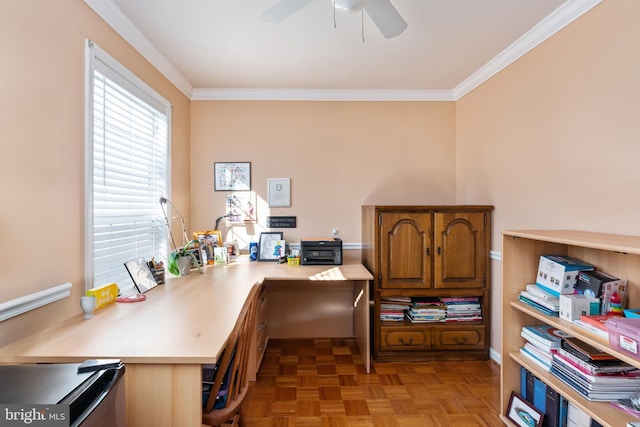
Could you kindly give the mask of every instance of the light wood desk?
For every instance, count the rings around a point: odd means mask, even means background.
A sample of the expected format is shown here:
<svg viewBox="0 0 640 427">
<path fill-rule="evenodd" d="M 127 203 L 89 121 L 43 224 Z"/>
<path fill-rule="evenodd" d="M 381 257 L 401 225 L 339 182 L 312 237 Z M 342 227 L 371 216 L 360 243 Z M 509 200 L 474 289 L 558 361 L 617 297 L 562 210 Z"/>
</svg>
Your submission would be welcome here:
<svg viewBox="0 0 640 427">
<path fill-rule="evenodd" d="M 270 262 L 240 262 L 206 267 L 203 275 L 193 272 L 187 276 L 168 278 L 167 282 L 146 293 L 147 300 L 139 303 L 116 303 L 97 311 L 92 319 L 84 320 L 80 314 L 31 336 L 22 339 L 0 349 L 0 363 L 77 362 L 92 358 L 120 358 L 126 365 L 125 377 L 128 425 L 133 427 L 150 426 L 201 426 L 201 364 L 214 363 L 231 330 L 252 285 L 266 280 L 276 283 L 289 282 L 321 289 L 336 281 L 336 285 L 353 284 L 353 296 L 350 309 L 353 313 L 353 335 L 357 342 L 368 372 L 370 367 L 369 316 L 369 292 L 368 281 L 373 278 L 363 265 L 354 260 L 346 260 L 342 266 L 292 266 Z M 315 303 L 311 297 L 309 304 Z"/>
</svg>

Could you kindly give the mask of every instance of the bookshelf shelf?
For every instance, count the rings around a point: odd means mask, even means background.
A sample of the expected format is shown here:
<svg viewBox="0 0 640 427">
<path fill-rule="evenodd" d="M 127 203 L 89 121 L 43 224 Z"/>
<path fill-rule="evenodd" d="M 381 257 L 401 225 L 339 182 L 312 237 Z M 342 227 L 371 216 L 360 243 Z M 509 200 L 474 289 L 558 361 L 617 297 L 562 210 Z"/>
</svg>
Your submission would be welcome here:
<svg viewBox="0 0 640 427">
<path fill-rule="evenodd" d="M 607 341 L 565 320 L 546 315 L 518 300 L 518 294 L 528 283 L 534 283 L 540 256 L 550 254 L 571 256 L 595 265 L 597 269 L 629 280 L 627 307 L 640 307 L 640 237 L 566 230 L 524 230 L 520 231 L 503 231 L 502 341 L 501 414 L 505 414 L 511 392 L 520 390 L 520 367 L 524 367 L 604 426 L 625 426 L 627 421 L 634 421 L 635 417 L 613 407 L 607 402 L 593 402 L 586 399 L 552 374 L 546 372 L 519 353 L 524 341 L 520 334 L 522 326 L 546 324 L 569 334 L 632 365 L 640 367 L 640 361 L 611 348 Z M 513 425 L 503 415 L 502 420 L 508 425 Z"/>
</svg>

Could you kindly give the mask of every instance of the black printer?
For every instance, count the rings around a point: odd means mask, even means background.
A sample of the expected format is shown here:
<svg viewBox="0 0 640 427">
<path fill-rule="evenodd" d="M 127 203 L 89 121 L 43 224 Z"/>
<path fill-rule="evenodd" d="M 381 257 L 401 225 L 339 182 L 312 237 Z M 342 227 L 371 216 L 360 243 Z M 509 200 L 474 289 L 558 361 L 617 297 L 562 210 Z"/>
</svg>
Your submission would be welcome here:
<svg viewBox="0 0 640 427">
<path fill-rule="evenodd" d="M 301 238 L 301 265 L 342 265 L 342 240 L 338 238 Z"/>
</svg>

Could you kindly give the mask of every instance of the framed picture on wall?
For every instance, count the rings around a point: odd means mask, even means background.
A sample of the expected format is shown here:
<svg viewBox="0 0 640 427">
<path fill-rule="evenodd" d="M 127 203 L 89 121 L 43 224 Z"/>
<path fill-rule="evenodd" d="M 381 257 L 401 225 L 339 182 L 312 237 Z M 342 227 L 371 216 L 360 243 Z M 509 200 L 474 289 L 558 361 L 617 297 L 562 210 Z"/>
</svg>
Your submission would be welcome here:
<svg viewBox="0 0 640 427">
<path fill-rule="evenodd" d="M 214 191 L 247 191 L 251 190 L 251 162 L 214 162 Z"/>
<path fill-rule="evenodd" d="M 268 184 L 268 203 L 269 207 L 291 207 L 291 195 L 290 178 L 271 178 L 267 180 Z"/>
<path fill-rule="evenodd" d="M 278 261 L 284 253 L 284 247 L 285 243 L 283 240 L 283 232 L 261 232 L 258 247 L 258 252 L 257 261 Z"/>
</svg>

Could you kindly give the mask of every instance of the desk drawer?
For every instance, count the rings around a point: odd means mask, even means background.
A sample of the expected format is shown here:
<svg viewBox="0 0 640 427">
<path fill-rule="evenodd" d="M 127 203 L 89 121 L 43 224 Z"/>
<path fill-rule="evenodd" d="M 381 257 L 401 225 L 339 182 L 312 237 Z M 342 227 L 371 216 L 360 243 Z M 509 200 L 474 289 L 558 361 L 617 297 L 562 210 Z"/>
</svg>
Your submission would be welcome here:
<svg viewBox="0 0 640 427">
<path fill-rule="evenodd" d="M 268 301 L 266 289 L 260 296 L 258 300 L 258 306 L 256 316 L 257 325 L 260 325 L 261 323 L 266 321 L 268 313 L 267 306 Z"/>
<path fill-rule="evenodd" d="M 267 321 L 266 321 L 258 325 L 257 334 L 256 347 L 256 351 L 258 355 L 258 361 L 262 355 L 265 351 L 268 340 L 268 325 Z"/>
<path fill-rule="evenodd" d="M 256 316 L 256 345 L 255 349 L 256 353 L 256 370 L 258 370 L 266 349 L 268 341 L 268 312 L 267 308 L 268 298 L 268 289 L 266 285 L 263 285 L 258 298 L 258 306 Z"/>
<path fill-rule="evenodd" d="M 468 325 L 467 326 L 455 327 L 450 326 L 441 328 L 434 328 L 433 333 L 433 349 L 449 349 L 453 350 L 474 349 L 485 349 L 485 327 L 481 325 L 476 326 Z"/>
<path fill-rule="evenodd" d="M 382 339 L 381 342 L 381 348 L 387 350 L 424 350 L 430 348 L 431 336 L 430 328 L 400 328 L 389 327 L 391 328 L 381 328 Z"/>
</svg>

